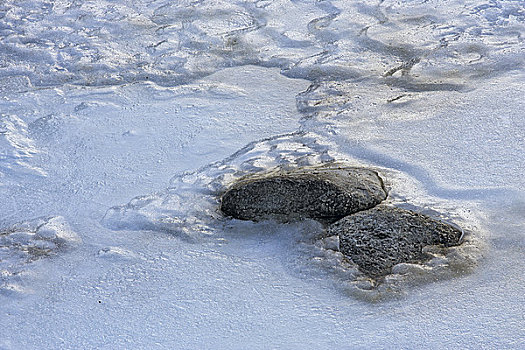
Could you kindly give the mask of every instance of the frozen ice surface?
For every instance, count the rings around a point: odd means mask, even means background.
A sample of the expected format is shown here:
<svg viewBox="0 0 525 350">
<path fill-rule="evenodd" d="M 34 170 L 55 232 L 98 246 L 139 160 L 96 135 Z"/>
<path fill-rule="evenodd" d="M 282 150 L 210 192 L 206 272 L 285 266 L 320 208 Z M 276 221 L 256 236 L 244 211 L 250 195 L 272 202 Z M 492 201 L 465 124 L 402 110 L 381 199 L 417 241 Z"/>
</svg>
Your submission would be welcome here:
<svg viewBox="0 0 525 350">
<path fill-rule="evenodd" d="M 275 0 L 236 1 L 214 0 L 88 1 L 6 0 L 0 4 L 0 278 L 0 349 L 124 349 L 135 348 L 170 349 L 365 348 L 382 349 L 525 348 L 525 284 L 523 279 L 525 242 L 525 197 L 521 176 L 525 162 L 524 54 L 525 9 L 523 1 L 504 0 L 390 1 L 367 2 L 343 0 L 307 1 Z M 452 220 L 473 233 L 467 246 L 448 257 L 428 247 L 435 256 L 427 265 L 400 264 L 373 299 L 355 267 L 342 261 L 334 236 L 316 240 L 323 228 L 311 221 L 281 226 L 271 222 L 254 224 L 225 219 L 217 212 L 217 195 L 239 176 L 277 166 L 313 165 L 333 161 L 373 167 L 387 179 L 392 203 Z M 475 267 L 441 278 L 453 260 Z"/>
<path fill-rule="evenodd" d="M 40 218 L 15 224 L 0 231 L 0 267 L 1 271 L 0 288 L 0 294 L 5 294 L 9 295 L 17 291 L 26 293 L 31 291 L 30 288 L 24 291 L 26 283 L 24 279 L 31 267 L 29 264 L 42 258 L 52 256 L 77 246 L 81 241 L 80 237 L 73 231 L 63 217 L 51 217 L 49 218 Z"/>
<path fill-rule="evenodd" d="M 82 87 L 69 86 L 25 92 L 11 95 L 2 101 L 4 133 L 0 134 L 4 155 L 0 160 L 0 179 L 6 184 L 7 198 L 6 206 L 23 207 L 26 215 L 52 215 L 58 211 L 77 211 L 84 206 L 97 207 L 101 214 L 109 207 L 136 195 L 162 189 L 173 175 L 224 158 L 255 138 L 267 137 L 280 132 L 292 132 L 299 127 L 294 94 L 307 87 L 307 82 L 289 79 L 278 74 L 278 70 L 249 66 L 239 70 L 226 69 L 194 83 L 181 86 L 165 87 L 149 82 L 114 87 L 103 87 L 93 90 Z M 30 195 L 16 196 L 21 186 L 31 187 Z M 62 201 L 53 201 L 55 193 L 60 193 Z M 83 202 L 73 206 L 68 201 L 78 201 Z M 6 210 L 3 215 L 9 216 L 10 212 Z"/>
</svg>

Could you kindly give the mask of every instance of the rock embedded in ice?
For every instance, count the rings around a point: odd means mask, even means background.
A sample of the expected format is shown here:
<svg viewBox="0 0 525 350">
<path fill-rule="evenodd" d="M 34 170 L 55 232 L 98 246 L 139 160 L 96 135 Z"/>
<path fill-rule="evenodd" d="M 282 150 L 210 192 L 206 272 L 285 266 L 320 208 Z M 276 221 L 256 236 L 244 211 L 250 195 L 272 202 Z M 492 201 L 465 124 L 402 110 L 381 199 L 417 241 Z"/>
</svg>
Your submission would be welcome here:
<svg viewBox="0 0 525 350">
<path fill-rule="evenodd" d="M 339 235 L 340 241 L 340 251 L 358 265 L 362 272 L 372 277 L 380 277 L 391 273 L 392 269 L 396 264 L 421 262 L 428 259 L 423 251 L 424 247 L 430 245 L 442 245 L 446 247 L 454 246 L 461 243 L 462 232 L 453 226 L 412 211 L 384 205 L 348 216 L 332 224 L 328 229 L 330 235 Z"/>
<path fill-rule="evenodd" d="M 271 172 L 251 175 L 241 179 L 227 190 L 221 198 L 221 211 L 226 215 L 237 219 L 258 221 L 270 218 L 285 222 L 297 219 L 308 218 L 332 222 L 347 215 L 371 208 L 382 202 L 387 196 L 382 180 L 376 172 L 368 169 L 330 165 L 326 166 L 307 167 L 291 170 L 278 170 Z"/>
</svg>

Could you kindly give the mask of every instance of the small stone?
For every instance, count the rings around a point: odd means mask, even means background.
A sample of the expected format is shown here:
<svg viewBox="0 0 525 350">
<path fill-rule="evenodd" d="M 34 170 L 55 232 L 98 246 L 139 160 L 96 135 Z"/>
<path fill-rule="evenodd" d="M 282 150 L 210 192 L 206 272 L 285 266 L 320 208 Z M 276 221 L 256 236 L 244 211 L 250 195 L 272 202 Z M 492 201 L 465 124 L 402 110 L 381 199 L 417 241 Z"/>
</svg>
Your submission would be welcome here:
<svg viewBox="0 0 525 350">
<path fill-rule="evenodd" d="M 289 171 L 282 170 L 245 177 L 236 183 L 221 197 L 221 211 L 226 215 L 239 219 L 257 221 L 271 218 L 285 222 L 296 219 L 308 218 L 331 222 L 335 221 L 347 215 L 374 207 L 387 197 L 382 180 L 375 171 L 367 169 L 332 165 L 328 166 L 308 167 Z"/>
<path fill-rule="evenodd" d="M 393 266 L 400 263 L 416 263 L 428 260 L 429 256 L 422 251 L 424 247 L 430 245 L 441 245 L 448 247 L 460 244 L 462 233 L 459 229 L 421 214 L 399 208 L 382 205 L 369 210 L 345 217 L 331 225 L 328 230 L 329 235 L 338 234 L 340 239 L 340 251 L 358 265 L 362 272 L 372 277 L 380 277 L 391 273 Z"/>
</svg>

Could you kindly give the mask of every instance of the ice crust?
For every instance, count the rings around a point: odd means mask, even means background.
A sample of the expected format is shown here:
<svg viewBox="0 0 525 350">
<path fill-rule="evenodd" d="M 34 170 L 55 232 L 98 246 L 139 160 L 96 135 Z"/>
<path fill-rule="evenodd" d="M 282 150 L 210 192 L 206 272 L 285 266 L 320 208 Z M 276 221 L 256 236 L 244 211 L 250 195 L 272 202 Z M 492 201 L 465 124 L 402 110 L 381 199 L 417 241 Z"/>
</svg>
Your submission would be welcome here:
<svg viewBox="0 0 525 350">
<path fill-rule="evenodd" d="M 40 218 L 18 223 L 4 229 L 0 230 L 0 294 L 20 293 L 22 294 L 31 292 L 31 287 L 26 287 L 29 283 L 24 278 L 31 269 L 30 264 L 40 259 L 47 257 L 51 257 L 74 247 L 81 243 L 81 239 L 70 227 L 63 217 L 57 216 L 58 217 Z"/>
<path fill-rule="evenodd" d="M 428 349 L 485 347 L 523 349 L 525 196 L 521 176 L 524 160 L 524 52 L 525 8 L 522 0 L 467 1 L 236 1 L 214 0 L 90 1 L 4 0 L 0 5 L 0 228 L 1 243 L 0 349 L 252 348 L 401 348 Z M 466 244 L 448 252 L 427 248 L 434 258 L 424 265 L 398 264 L 382 286 L 375 286 L 338 252 L 336 237 L 325 237 L 321 225 L 308 221 L 282 226 L 270 221 L 255 224 L 225 219 L 218 211 L 217 197 L 232 182 L 245 175 L 279 166 L 291 167 L 317 165 L 336 161 L 373 168 L 387 180 L 389 203 L 453 222 L 467 231 Z"/>
</svg>

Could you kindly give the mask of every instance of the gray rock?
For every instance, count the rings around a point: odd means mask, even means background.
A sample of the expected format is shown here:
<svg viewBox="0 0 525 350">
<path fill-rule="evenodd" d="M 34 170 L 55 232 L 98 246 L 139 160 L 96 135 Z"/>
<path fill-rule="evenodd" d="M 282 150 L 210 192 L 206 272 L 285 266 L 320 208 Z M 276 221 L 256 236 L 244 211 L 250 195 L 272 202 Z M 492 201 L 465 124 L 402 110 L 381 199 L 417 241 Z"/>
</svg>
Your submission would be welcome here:
<svg viewBox="0 0 525 350">
<path fill-rule="evenodd" d="M 353 213 L 374 207 L 386 198 L 387 194 L 384 188 L 382 180 L 375 171 L 361 168 L 345 167 L 334 165 L 329 166 L 309 167 L 288 171 L 283 170 L 249 176 L 240 180 L 225 192 L 221 200 L 221 211 L 226 215 L 239 219 L 256 221 L 271 218 L 286 222 L 294 219 L 309 218 L 331 222 Z"/>
<path fill-rule="evenodd" d="M 346 217 L 331 225 L 328 230 L 329 234 L 339 236 L 340 242 L 340 251 L 358 265 L 362 272 L 372 277 L 379 277 L 390 273 L 393 266 L 399 263 L 411 263 L 423 261 L 427 258 L 421 249 L 428 245 L 435 245 L 454 246 L 460 243 L 462 232 L 451 225 L 435 220 L 427 216 L 403 209 L 383 205 Z"/>
</svg>

